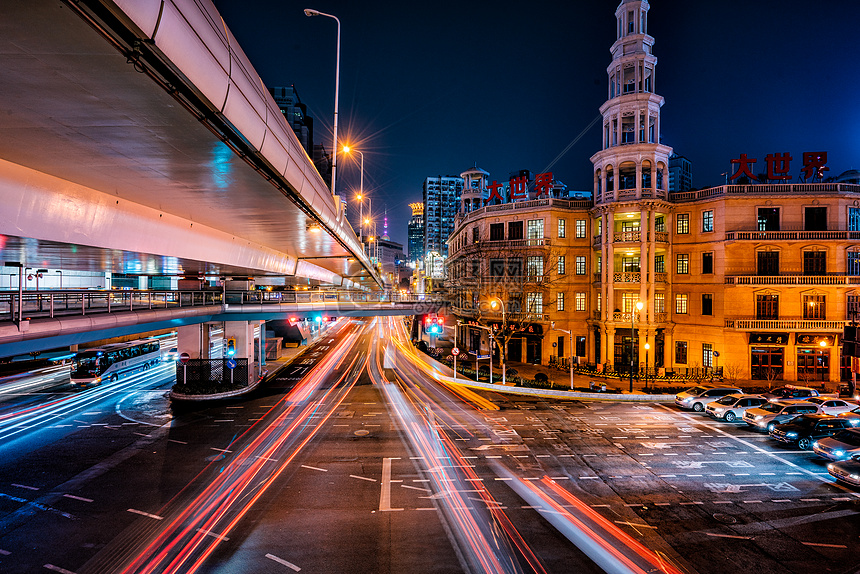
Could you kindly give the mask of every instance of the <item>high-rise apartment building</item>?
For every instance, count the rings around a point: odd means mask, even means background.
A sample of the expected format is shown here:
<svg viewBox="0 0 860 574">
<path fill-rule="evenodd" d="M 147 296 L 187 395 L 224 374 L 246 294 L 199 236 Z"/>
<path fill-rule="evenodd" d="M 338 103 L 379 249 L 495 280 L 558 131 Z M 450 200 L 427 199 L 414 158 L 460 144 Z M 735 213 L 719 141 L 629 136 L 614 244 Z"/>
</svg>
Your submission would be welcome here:
<svg viewBox="0 0 860 574">
<path fill-rule="evenodd" d="M 412 215 L 408 225 L 408 257 L 410 262 L 414 262 L 423 259 L 424 255 L 424 204 L 416 202 L 408 204 L 412 210 Z"/>
<path fill-rule="evenodd" d="M 460 199 L 464 186 L 463 177 L 451 176 L 426 177 L 423 188 L 424 218 L 424 253 L 436 252 L 443 256 L 447 256 L 448 251 L 447 240 L 454 228 L 454 220 L 460 206 Z"/>
<path fill-rule="evenodd" d="M 314 145 L 313 132 L 313 118 L 308 115 L 306 105 L 302 103 L 294 85 L 286 87 L 271 87 L 269 90 L 285 119 L 292 129 L 308 155 L 312 157 Z"/>
</svg>

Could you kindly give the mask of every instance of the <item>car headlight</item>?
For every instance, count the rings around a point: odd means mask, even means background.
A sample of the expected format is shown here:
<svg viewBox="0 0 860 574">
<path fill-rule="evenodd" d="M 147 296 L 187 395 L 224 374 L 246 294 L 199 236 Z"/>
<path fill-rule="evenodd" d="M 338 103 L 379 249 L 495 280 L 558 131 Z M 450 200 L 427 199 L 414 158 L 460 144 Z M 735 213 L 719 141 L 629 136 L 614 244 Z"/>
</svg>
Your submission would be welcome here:
<svg viewBox="0 0 860 574">
<path fill-rule="evenodd" d="M 764 415 L 755 415 L 755 420 L 760 420 L 764 418 Z"/>
<path fill-rule="evenodd" d="M 853 480 L 860 480 L 860 475 L 855 474 L 851 474 L 850 477 Z"/>
<path fill-rule="evenodd" d="M 831 463 L 832 464 L 828 464 L 827 467 L 828 471 L 832 471 L 834 469 L 834 465 Z"/>
<path fill-rule="evenodd" d="M 859 423 L 860 425 L 860 419 L 849 419 L 849 423 L 853 426 L 858 426 Z"/>
<path fill-rule="evenodd" d="M 812 444 L 812 448 L 814 449 L 819 447 L 819 445 L 818 441 L 814 441 Z"/>
<path fill-rule="evenodd" d="M 838 457 L 841 457 L 845 455 L 845 451 L 840 449 L 834 451 L 833 454 Z"/>
<path fill-rule="evenodd" d="M 797 432 L 789 432 L 785 435 L 789 438 L 797 438 L 798 434 Z"/>
</svg>

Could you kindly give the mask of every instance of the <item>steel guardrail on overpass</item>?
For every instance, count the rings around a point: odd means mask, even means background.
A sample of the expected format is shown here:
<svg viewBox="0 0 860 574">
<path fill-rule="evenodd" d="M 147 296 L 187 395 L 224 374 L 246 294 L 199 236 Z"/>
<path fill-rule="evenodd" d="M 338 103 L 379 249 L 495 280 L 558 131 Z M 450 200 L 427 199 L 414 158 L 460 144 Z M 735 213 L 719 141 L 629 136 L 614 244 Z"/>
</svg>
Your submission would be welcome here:
<svg viewBox="0 0 860 574">
<path fill-rule="evenodd" d="M 382 302 L 403 303 L 442 302 L 441 297 L 428 295 L 404 295 L 398 292 L 316 291 L 295 291 L 263 290 L 241 291 L 208 290 L 196 291 L 107 290 L 47 290 L 43 291 L 23 291 L 20 302 L 18 291 L 0 291 L 0 322 L 17 320 L 19 313 L 22 319 L 50 318 L 149 310 L 231 305 L 262 304 L 347 302 L 358 303 L 377 303 Z"/>
</svg>

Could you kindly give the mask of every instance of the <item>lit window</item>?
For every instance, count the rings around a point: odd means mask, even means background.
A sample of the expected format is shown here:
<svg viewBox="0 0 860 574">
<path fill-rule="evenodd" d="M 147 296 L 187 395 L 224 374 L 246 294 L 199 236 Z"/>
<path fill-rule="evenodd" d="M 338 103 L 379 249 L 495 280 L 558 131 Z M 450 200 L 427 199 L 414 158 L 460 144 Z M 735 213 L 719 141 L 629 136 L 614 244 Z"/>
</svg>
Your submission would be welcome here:
<svg viewBox="0 0 860 574">
<path fill-rule="evenodd" d="M 688 294 L 676 294 L 675 301 L 675 314 L 687 314 L 688 304 Z"/>
<path fill-rule="evenodd" d="M 529 220 L 527 223 L 527 239 L 544 239 L 544 223 L 542 219 L 537 220 Z"/>
<path fill-rule="evenodd" d="M 676 234 L 689 234 L 689 214 L 678 214 L 676 222 Z"/>
<path fill-rule="evenodd" d="M 576 220 L 576 238 L 586 238 L 587 230 L 587 220 Z"/>
<path fill-rule="evenodd" d="M 565 262 L 565 256 L 562 255 L 558 257 L 557 273 L 560 275 L 564 275 L 566 273 Z"/>
<path fill-rule="evenodd" d="M 563 292 L 557 292 L 557 311 L 564 311 L 565 309 L 564 302 L 565 304 L 565 293 Z"/>
<path fill-rule="evenodd" d="M 575 271 L 576 275 L 586 275 L 586 256 L 576 256 L 575 261 Z"/>
<path fill-rule="evenodd" d="M 527 312 L 533 314 L 543 314 L 543 302 L 541 293 L 527 293 Z"/>
<path fill-rule="evenodd" d="M 582 292 L 577 292 L 575 295 L 575 310 L 579 312 L 583 312 L 587 310 L 586 307 L 586 293 Z"/>
<path fill-rule="evenodd" d="M 713 210 L 707 210 L 702 213 L 702 232 L 713 232 Z"/>
<path fill-rule="evenodd" d="M 558 222 L 558 238 L 565 238 L 566 234 L 566 220 L 564 219 L 559 219 Z"/>
<path fill-rule="evenodd" d="M 676 254 L 676 274 L 689 274 L 689 254 Z"/>
</svg>

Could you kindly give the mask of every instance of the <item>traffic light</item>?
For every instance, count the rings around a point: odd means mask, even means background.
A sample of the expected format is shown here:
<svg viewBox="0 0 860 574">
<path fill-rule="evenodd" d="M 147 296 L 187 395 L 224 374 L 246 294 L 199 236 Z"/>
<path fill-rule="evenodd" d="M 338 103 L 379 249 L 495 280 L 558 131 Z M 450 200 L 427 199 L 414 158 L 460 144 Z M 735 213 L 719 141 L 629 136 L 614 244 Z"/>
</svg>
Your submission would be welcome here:
<svg viewBox="0 0 860 574">
<path fill-rule="evenodd" d="M 229 359 L 235 356 L 236 350 L 236 340 L 233 336 L 227 340 L 226 345 L 226 354 Z"/>
<path fill-rule="evenodd" d="M 438 335 L 442 333 L 444 321 L 444 317 L 428 317 L 427 320 L 429 322 L 428 333 L 434 335 Z"/>
</svg>

